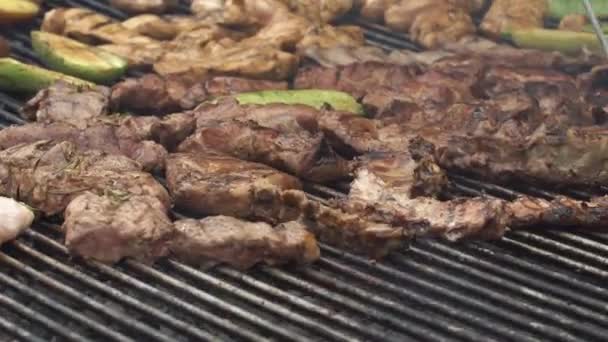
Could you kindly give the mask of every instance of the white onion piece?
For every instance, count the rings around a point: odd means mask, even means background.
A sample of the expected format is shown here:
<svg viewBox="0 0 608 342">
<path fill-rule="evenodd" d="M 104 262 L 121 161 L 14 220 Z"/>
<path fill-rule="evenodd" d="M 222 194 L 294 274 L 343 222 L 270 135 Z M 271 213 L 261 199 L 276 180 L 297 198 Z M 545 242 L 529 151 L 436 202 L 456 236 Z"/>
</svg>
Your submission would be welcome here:
<svg viewBox="0 0 608 342">
<path fill-rule="evenodd" d="M 0 245 L 6 242 L 14 239 L 24 230 L 31 226 L 35 216 L 33 212 L 25 205 L 10 198 L 0 197 Z"/>
</svg>

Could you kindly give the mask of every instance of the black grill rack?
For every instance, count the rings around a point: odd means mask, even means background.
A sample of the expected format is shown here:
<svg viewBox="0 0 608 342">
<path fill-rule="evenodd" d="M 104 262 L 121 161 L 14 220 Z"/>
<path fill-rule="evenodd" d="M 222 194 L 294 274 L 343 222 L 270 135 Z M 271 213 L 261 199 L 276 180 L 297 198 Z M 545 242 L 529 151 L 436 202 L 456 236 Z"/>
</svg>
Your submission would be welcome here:
<svg viewBox="0 0 608 342">
<path fill-rule="evenodd" d="M 323 259 L 309 267 L 259 267 L 244 273 L 224 266 L 197 269 L 169 259 L 150 266 L 130 260 L 112 267 L 95 262 L 71 258 L 61 242 L 58 222 L 42 222 L 26 232 L 22 237 L 0 248 L 0 340 L 47 341 L 267 341 L 539 341 L 581 341 L 606 340 L 608 333 L 608 234 L 538 230 L 510 232 L 501 241 L 452 244 L 430 240 L 414 242 L 406 251 L 394 253 L 385 260 L 377 262 L 321 244 Z M 511 198 L 520 192 L 453 175 L 453 193 Z M 378 25 L 354 22 L 364 28 L 369 42 L 387 48 L 418 49 L 416 45 Z M 34 22 L 3 33 L 10 39 L 15 57 L 28 62 L 37 62 L 30 48 L 28 32 L 40 26 L 39 18 Z M 17 113 L 23 99 L 0 92 L 0 125 L 22 123 Z M 124 14 L 110 8 L 105 1 L 47 0 L 47 6 L 85 6 L 120 19 Z M 319 200 L 344 194 L 322 186 L 310 185 L 308 191 Z M 547 198 L 557 195 L 544 189 L 524 188 L 525 193 Z M 589 194 L 573 191 L 570 196 L 584 198 Z M 179 11 L 186 12 L 188 6 L 182 5 Z"/>
</svg>

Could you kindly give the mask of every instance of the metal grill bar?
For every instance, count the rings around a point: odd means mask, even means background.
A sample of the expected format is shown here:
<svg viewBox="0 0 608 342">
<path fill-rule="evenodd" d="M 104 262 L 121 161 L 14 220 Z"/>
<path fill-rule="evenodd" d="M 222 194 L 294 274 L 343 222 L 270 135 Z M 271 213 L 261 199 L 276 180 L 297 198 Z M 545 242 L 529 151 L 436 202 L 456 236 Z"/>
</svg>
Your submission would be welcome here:
<svg viewBox="0 0 608 342">
<path fill-rule="evenodd" d="M 320 340 L 457 340 L 478 341 L 501 340 L 533 341 L 543 339 L 563 341 L 604 339 L 607 328 L 602 324 L 608 316 L 608 291 L 605 286 L 608 237 L 599 234 L 577 235 L 567 232 L 512 232 L 499 243 L 472 243 L 455 246 L 435 241 L 418 241 L 405 253 L 398 253 L 381 263 L 373 263 L 361 257 L 322 245 L 323 260 L 313 267 L 303 269 L 262 267 L 246 274 L 222 266 L 205 272 L 172 260 L 154 266 L 128 261 L 116 267 L 71 258 L 58 239 L 57 225 L 46 224 L 27 231 L 24 237 L 4 248 L 0 254 L 0 274 L 0 285 L 20 295 L 13 298 L 11 292 L 3 293 L 0 302 L 11 308 L 16 305 L 25 306 L 31 302 L 57 312 L 57 319 L 75 320 L 83 327 L 74 331 L 58 328 L 87 340 L 101 339 L 116 341 L 140 340 L 142 336 L 157 340 L 293 340 L 297 341 Z M 477 195 L 485 194 L 513 199 L 524 193 L 551 199 L 558 193 L 537 188 L 509 189 L 453 174 L 454 188 L 461 194 Z M 27 323 L 39 323 L 51 336 L 66 339 L 59 331 L 31 317 L 45 317 L 47 310 L 37 313 L 34 309 L 19 315 L 27 320 L 11 322 L 13 315 L 2 316 L 3 304 L 0 308 L 0 329 L 26 341 L 49 340 Z M 370 42 L 387 49 L 396 48 L 419 49 L 414 44 L 378 25 L 358 21 Z M 27 62 L 38 62 L 29 45 L 27 30 L 41 25 L 39 19 L 8 34 L 16 57 Z M 24 122 L 17 114 L 22 100 L 0 93 L 0 125 Z M 126 18 L 124 14 L 108 7 L 106 1 L 49 0 L 47 6 L 85 6 L 116 18 Z M 342 192 L 322 186 L 309 185 L 310 197 L 324 202 L 325 198 L 344 196 Z M 569 196 L 585 199 L 589 194 L 578 191 L 566 191 Z M 23 276 L 38 283 L 34 287 L 20 286 Z M 186 14 L 188 6 L 181 4 L 179 11 Z M 130 313 L 142 315 L 136 320 Z M 73 316 L 84 309 L 84 315 Z"/>
<path fill-rule="evenodd" d="M 92 328 L 98 333 L 115 341 L 126 342 L 135 341 L 113 330 L 111 330 L 95 321 L 86 318 L 80 315 L 68 307 L 60 303 L 26 287 L 4 274 L 0 273 L 0 281 L 16 290 L 24 293 L 28 296 L 31 297 L 72 320 L 76 321 Z"/>
<path fill-rule="evenodd" d="M 158 341 L 172 341 L 171 337 L 165 335 L 159 332 L 153 330 L 128 316 L 113 310 L 109 307 L 89 298 L 69 287 L 9 256 L 4 253 L 0 253 L 0 262 L 12 267 L 32 277 L 37 281 L 46 285 L 50 288 L 68 296 L 77 301 L 102 313 L 103 313 L 117 322 L 123 324 L 127 327 Z M 28 252 L 37 257 L 42 261 L 47 262 L 52 259 L 48 258 L 19 242 L 14 242 L 13 245 L 22 250 Z"/>
</svg>

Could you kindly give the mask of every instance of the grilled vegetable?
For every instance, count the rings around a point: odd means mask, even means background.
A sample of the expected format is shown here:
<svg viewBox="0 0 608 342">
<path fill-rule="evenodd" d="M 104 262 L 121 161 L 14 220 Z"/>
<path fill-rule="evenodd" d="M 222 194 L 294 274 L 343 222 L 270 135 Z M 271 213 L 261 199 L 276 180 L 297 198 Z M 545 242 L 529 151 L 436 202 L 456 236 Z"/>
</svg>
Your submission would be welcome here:
<svg viewBox="0 0 608 342">
<path fill-rule="evenodd" d="M 335 110 L 352 112 L 359 114 L 364 114 L 363 108 L 353 97 L 346 93 L 332 90 L 323 90 L 308 89 L 304 90 L 274 90 L 236 94 L 235 96 L 240 104 L 268 104 L 272 103 L 295 104 L 307 105 L 315 108 L 320 109 L 327 105 Z"/>
<path fill-rule="evenodd" d="M 548 11 L 548 15 L 551 17 L 560 19 L 570 14 L 586 14 L 585 9 L 581 1 L 575 0 L 547 0 L 549 6 Z M 590 0 L 596 15 L 601 18 L 608 18 L 608 0 Z"/>
<path fill-rule="evenodd" d="M 128 63 L 126 60 L 100 48 L 92 47 L 71 39 L 47 32 L 37 31 L 32 31 L 31 34 L 33 47 L 35 52 L 46 65 L 55 70 L 84 79 L 93 81 L 99 83 L 108 83 L 113 81 L 122 76 L 126 70 Z"/>
<path fill-rule="evenodd" d="M 0 58 L 0 89 L 18 92 L 35 92 L 47 87 L 59 80 L 62 80 L 72 84 L 92 86 L 93 84 L 89 82 L 53 71 L 32 65 L 25 64 L 11 58 Z"/>
<path fill-rule="evenodd" d="M 508 33 L 503 34 L 503 37 L 509 37 L 518 47 L 550 51 L 558 51 L 567 54 L 577 54 L 586 49 L 595 52 L 599 52 L 601 47 L 596 35 L 592 33 L 545 29 L 530 29 L 514 30 Z"/>
<path fill-rule="evenodd" d="M 33 1 L 23 0 L 2 0 L 0 3 L 0 24 L 11 23 L 22 21 L 30 19 L 34 17 L 38 14 L 40 8 L 38 4 Z"/>
</svg>

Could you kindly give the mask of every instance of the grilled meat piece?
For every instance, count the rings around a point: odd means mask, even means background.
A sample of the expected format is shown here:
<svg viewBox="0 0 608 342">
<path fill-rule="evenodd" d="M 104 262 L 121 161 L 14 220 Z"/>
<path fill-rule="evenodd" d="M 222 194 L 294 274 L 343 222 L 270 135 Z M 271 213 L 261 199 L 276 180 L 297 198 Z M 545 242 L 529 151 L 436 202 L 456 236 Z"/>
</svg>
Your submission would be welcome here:
<svg viewBox="0 0 608 342">
<path fill-rule="evenodd" d="M 196 154 L 173 154 L 168 157 L 166 171 L 167 185 L 178 209 L 196 215 L 225 215 L 248 219 L 265 221 L 273 224 L 298 219 L 299 211 L 286 205 L 282 199 L 282 193 L 287 190 L 294 189 L 301 189 L 301 184 L 297 178 L 273 169 L 262 164 L 243 161 L 227 156 Z"/>
<path fill-rule="evenodd" d="M 3 219 L 0 223 L 0 246 L 6 242 L 15 239 L 21 232 L 30 227 L 35 217 L 34 212 L 26 206 L 10 198 L 0 197 L 0 215 Z"/>
<path fill-rule="evenodd" d="M 182 28 L 174 20 L 173 22 L 157 15 L 149 14 L 144 14 L 132 17 L 122 22 L 121 25 L 130 30 L 157 40 L 170 40 L 175 38 L 180 33 Z M 189 25 L 188 28 L 192 27 L 196 24 L 189 22 L 189 18 L 185 17 L 177 17 L 176 21 L 187 21 Z"/>
<path fill-rule="evenodd" d="M 395 185 L 395 179 L 391 177 L 388 182 L 383 179 L 383 175 L 364 167 L 358 169 L 347 199 L 339 202 L 338 206 L 347 213 L 364 213 L 370 219 L 406 229 L 412 226 L 417 227 L 410 233 L 414 236 L 436 236 L 452 241 L 473 237 L 485 239 L 490 238 L 497 238 L 503 235 L 508 223 L 508 213 L 505 202 L 501 200 L 482 197 L 470 199 L 466 198 L 447 201 L 442 201 L 429 197 L 411 197 L 401 191 L 403 185 L 399 184 Z M 429 164 L 434 169 L 438 169 L 437 165 Z M 404 178 L 403 182 L 412 181 Z M 405 173 L 409 179 L 410 174 Z"/>
<path fill-rule="evenodd" d="M 301 55 L 321 66 L 327 68 L 341 66 L 345 66 L 350 64 L 371 62 L 400 65 L 418 65 L 420 66 L 429 65 L 442 58 L 454 55 L 452 53 L 441 50 L 437 50 L 418 52 L 407 50 L 394 50 L 388 53 L 380 48 L 371 46 L 336 46 L 324 48 L 316 46 L 307 48 L 299 51 Z"/>
<path fill-rule="evenodd" d="M 127 29 L 121 23 L 116 21 L 111 18 L 88 9 L 80 8 L 55 8 L 45 13 L 41 28 L 44 31 L 66 36 L 89 44 L 106 43 L 120 44 L 147 43 L 152 42 L 155 40 L 145 36 L 135 31 Z"/>
<path fill-rule="evenodd" d="M 553 227 L 575 227 L 597 229 L 601 229 L 605 228 L 608 221 L 608 198 L 604 196 L 602 197 L 595 197 L 588 201 L 578 201 L 563 196 L 559 196 L 552 200 L 547 200 L 539 198 L 525 197 L 520 197 L 508 204 L 512 216 L 510 226 L 515 229 L 520 228 L 527 228 L 539 225 Z"/>
<path fill-rule="evenodd" d="M 335 47 L 350 48 L 350 49 L 364 46 L 365 40 L 362 29 L 356 26 L 347 26 L 345 25 L 337 27 L 329 25 L 318 27 L 312 27 L 307 31 L 306 31 L 304 36 L 296 45 L 296 49 L 300 54 L 310 48 L 317 48 L 326 49 Z"/>
<path fill-rule="evenodd" d="M 206 100 L 216 97 L 244 92 L 280 89 L 287 89 L 287 83 L 278 81 L 254 80 L 235 77 L 213 77 L 200 81 L 191 81 L 184 77 L 166 76 L 165 77 L 153 74 L 147 74 L 138 78 L 130 78 L 115 85 L 112 89 L 112 107 L 124 110 L 143 112 L 150 114 L 163 114 L 184 109 L 191 109 Z M 155 101 L 151 102 L 152 97 Z"/>
<path fill-rule="evenodd" d="M 171 10 L 178 5 L 178 0 L 111 0 L 110 3 L 111 6 L 126 12 L 130 14 L 153 13 L 163 13 Z"/>
<path fill-rule="evenodd" d="M 201 105 L 192 112 L 197 122 L 197 132 L 184 141 L 178 150 L 186 152 L 203 151 L 213 151 L 227 154 L 240 159 L 263 163 L 306 179 L 321 182 L 331 181 L 347 177 L 349 172 L 347 162 L 337 154 L 326 142 L 323 135 L 318 131 L 317 118 L 320 112 L 311 107 L 300 105 L 273 104 L 267 105 L 240 105 L 233 98 L 226 98 L 214 103 Z M 230 141 L 224 141 L 227 136 L 233 137 Z"/>
<path fill-rule="evenodd" d="M 299 69 L 294 82 L 294 87 L 298 89 L 308 89 L 312 88 L 340 90 L 349 93 L 355 97 L 361 98 L 371 90 L 380 88 L 399 89 L 412 80 L 415 76 L 419 74 L 419 68 L 414 66 L 402 66 L 373 62 L 366 62 L 331 68 L 325 68 L 317 66 Z"/>
<path fill-rule="evenodd" d="M 472 172 L 487 180 L 499 182 L 507 182 L 517 180 L 555 185 L 567 185 L 594 186 L 607 184 L 606 162 L 608 154 L 605 149 L 607 136 L 604 128 L 590 127 L 570 128 L 555 132 L 548 132 L 541 126 L 533 133 L 518 140 L 506 139 L 489 135 L 454 136 L 450 138 L 446 146 L 438 150 L 440 164 L 447 168 Z"/>
<path fill-rule="evenodd" d="M 168 254 L 171 240 L 175 235 L 175 229 L 167 214 L 167 207 L 156 198 L 151 196 L 123 195 L 117 196 L 110 194 L 101 196 L 91 192 L 84 192 L 73 199 L 65 209 L 63 228 L 65 232 L 65 243 L 70 253 L 89 259 L 93 259 L 107 263 L 115 263 L 126 257 L 134 258 L 143 261 L 150 262 Z"/>
<path fill-rule="evenodd" d="M 290 53 L 282 51 L 275 47 L 267 44 L 262 40 L 228 44 L 222 47 L 220 43 L 207 45 L 201 49 L 187 50 L 196 53 L 196 58 L 181 51 L 173 53 L 165 53 L 154 65 L 154 70 L 161 75 L 177 74 L 182 75 L 193 75 L 202 78 L 210 74 L 220 74 L 237 76 L 260 79 L 279 80 L 284 80 L 291 76 L 297 65 L 298 61 L 296 56 Z"/>
<path fill-rule="evenodd" d="M 33 143 L 19 145 L 0 151 L 0 194 L 23 202 L 49 216 L 61 213 L 72 199 L 86 191 L 121 197 L 130 195 L 155 197 L 168 209 L 171 204 L 168 192 L 149 174 L 141 171 L 141 165 L 126 157 L 108 154 L 95 150 L 80 152 L 75 144 L 67 142 L 54 142 L 41 140 Z"/>
<path fill-rule="evenodd" d="M 298 132 L 282 132 L 278 130 L 264 127 L 252 121 L 231 120 L 201 127 L 178 147 L 178 151 L 195 153 L 206 152 L 213 152 L 226 154 L 241 159 L 265 164 L 306 179 L 321 182 L 331 181 L 345 177 L 348 173 L 347 163 L 333 152 L 325 143 L 322 134 L 318 133 L 313 134 L 302 129 Z"/>
<path fill-rule="evenodd" d="M 208 261 L 217 261 L 231 265 L 240 269 L 247 269 L 259 263 L 264 263 L 272 265 L 282 264 L 290 262 L 309 263 L 316 261 L 320 254 L 319 248 L 313 235 L 300 223 L 294 221 L 283 223 L 273 227 L 266 223 L 260 222 L 254 223 L 227 216 L 212 216 L 200 220 L 188 219 L 179 220 L 174 223 L 177 234 L 171 245 L 171 251 L 179 258 L 190 262 L 199 264 Z"/>
<path fill-rule="evenodd" d="M 87 87 L 77 86 L 61 81 L 53 85 L 38 92 L 37 95 L 27 102 L 21 110 L 21 114 L 27 119 L 41 123 L 62 122 L 70 124 L 80 128 L 85 128 L 88 122 L 92 119 L 97 119 L 108 114 L 110 90 L 104 86 Z"/>
<path fill-rule="evenodd" d="M 161 170 L 164 166 L 164 162 L 167 152 L 165 148 L 151 140 L 150 132 L 152 124 L 159 119 L 144 117 L 108 117 L 104 119 L 93 120 L 87 123 L 85 127 L 81 128 L 65 123 L 60 122 L 44 124 L 40 123 L 31 123 L 19 126 L 11 126 L 0 131 L 0 148 L 4 149 L 24 143 L 30 143 L 42 140 L 67 141 L 76 144 L 79 150 L 84 151 L 92 149 L 100 150 L 110 154 L 123 155 L 133 159 L 141 163 L 145 170 Z"/>
<path fill-rule="evenodd" d="M 360 11 L 360 16 L 367 20 L 375 22 L 383 22 L 385 17 L 385 13 L 388 8 L 399 0 L 361 0 L 359 5 Z"/>
<path fill-rule="evenodd" d="M 386 10 L 384 17 L 387 25 L 395 30 L 403 32 L 409 32 L 412 37 L 415 41 L 428 48 L 436 48 L 448 43 L 458 41 L 463 37 L 471 35 L 475 33 L 475 26 L 471 18 L 470 13 L 471 9 L 475 7 L 470 1 L 430 0 L 419 0 L 411 1 L 400 1 L 393 4 Z"/>
<path fill-rule="evenodd" d="M 495 0 L 488 11 L 485 15 L 480 26 L 482 32 L 491 37 L 498 39 L 502 33 L 508 30 L 543 27 L 543 20 L 545 15 L 548 10 L 548 0 Z"/>
</svg>

